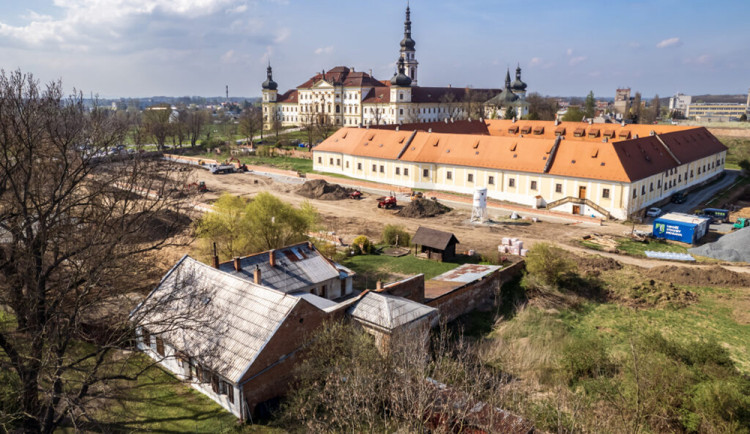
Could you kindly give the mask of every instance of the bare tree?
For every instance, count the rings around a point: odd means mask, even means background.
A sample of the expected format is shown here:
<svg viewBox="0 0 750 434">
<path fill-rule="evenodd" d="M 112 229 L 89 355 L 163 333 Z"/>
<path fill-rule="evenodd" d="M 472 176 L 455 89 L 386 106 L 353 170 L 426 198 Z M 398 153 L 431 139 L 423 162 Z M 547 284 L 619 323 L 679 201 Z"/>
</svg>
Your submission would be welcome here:
<svg viewBox="0 0 750 434">
<path fill-rule="evenodd" d="M 468 88 L 464 97 L 464 102 L 466 109 L 465 111 L 466 117 L 473 119 L 479 119 L 484 117 L 485 113 L 485 102 L 489 99 L 489 95 L 485 92 Z"/>
<path fill-rule="evenodd" d="M 258 108 L 250 106 L 241 113 L 239 120 L 239 129 L 240 133 L 246 136 L 247 140 L 251 142 L 262 127 L 262 114 Z"/>
<path fill-rule="evenodd" d="M 171 126 L 170 128 L 171 107 L 167 104 L 154 106 L 145 110 L 143 115 L 145 128 L 153 138 L 157 145 L 158 150 L 163 150 L 166 140 L 170 133 Z"/>
<path fill-rule="evenodd" d="M 126 294 L 138 289 L 151 264 L 147 263 L 143 254 L 163 246 L 180 220 L 179 209 L 170 194 L 175 184 L 161 163 L 135 157 L 114 162 L 100 152 L 122 142 L 127 125 L 98 107 L 88 112 L 80 94 L 65 99 L 60 81 L 41 87 L 33 77 L 18 71 L 0 76 L 0 279 L 0 370 L 10 376 L 18 387 L 4 392 L 14 394 L 18 409 L 9 416 L 15 429 L 25 432 L 53 432 L 65 422 L 75 424 L 87 418 L 92 396 L 103 392 L 102 384 L 109 380 L 131 378 L 108 364 L 117 363 L 109 354 L 128 340 L 131 335 L 126 315 L 116 315 L 102 306 L 107 300 L 122 310 Z M 81 340 L 96 341 L 96 345 L 82 345 Z M 93 324 L 104 325 L 95 334 Z M 156 168 L 162 171 L 159 177 L 152 176 Z M 160 230 L 154 232 L 155 218 Z"/>
<path fill-rule="evenodd" d="M 459 114 L 457 108 L 458 102 L 456 96 L 453 92 L 448 92 L 440 96 L 440 105 L 446 109 L 443 113 L 441 110 L 441 116 L 440 120 L 452 118 L 457 118 Z"/>
<path fill-rule="evenodd" d="M 127 109 L 126 113 L 126 121 L 129 127 L 129 133 L 133 142 L 137 149 L 141 149 L 145 143 L 147 138 L 147 133 L 143 124 L 142 115 L 140 111 Z"/>
<path fill-rule="evenodd" d="M 330 116 L 323 113 L 320 113 L 315 116 L 315 126 L 318 137 L 322 140 L 325 140 L 337 127 L 333 124 L 333 120 Z"/>
<path fill-rule="evenodd" d="M 197 145 L 197 141 L 201 134 L 207 121 L 208 117 L 206 112 L 202 110 L 191 110 L 187 112 L 186 127 L 188 139 L 193 147 Z"/>
</svg>

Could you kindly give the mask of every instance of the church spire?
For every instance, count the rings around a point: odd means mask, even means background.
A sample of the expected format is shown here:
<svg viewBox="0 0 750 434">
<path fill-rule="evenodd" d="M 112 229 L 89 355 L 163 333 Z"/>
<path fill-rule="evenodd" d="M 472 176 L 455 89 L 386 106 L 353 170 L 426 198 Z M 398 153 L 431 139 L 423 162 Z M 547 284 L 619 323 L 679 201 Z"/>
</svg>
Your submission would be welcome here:
<svg viewBox="0 0 750 434">
<path fill-rule="evenodd" d="M 412 84 L 417 85 L 417 73 L 418 63 L 415 57 L 415 42 L 412 38 L 412 32 L 410 14 L 410 6 L 407 0 L 407 6 L 405 14 L 404 29 L 404 36 L 400 44 L 400 58 L 403 59 L 405 66 L 405 75 L 409 77 L 412 81 Z"/>
<path fill-rule="evenodd" d="M 509 68 L 508 68 L 506 73 L 505 86 L 506 89 L 509 89 L 511 85 L 511 80 L 509 70 Z"/>
</svg>

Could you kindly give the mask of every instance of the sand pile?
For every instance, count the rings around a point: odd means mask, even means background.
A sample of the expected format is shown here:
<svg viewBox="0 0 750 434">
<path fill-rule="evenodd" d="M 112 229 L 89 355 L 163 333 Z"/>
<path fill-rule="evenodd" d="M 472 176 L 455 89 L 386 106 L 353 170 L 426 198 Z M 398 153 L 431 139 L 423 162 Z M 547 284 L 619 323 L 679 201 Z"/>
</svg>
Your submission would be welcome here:
<svg viewBox="0 0 750 434">
<path fill-rule="evenodd" d="M 339 200 L 348 198 L 349 194 L 355 190 L 346 188 L 336 184 L 330 184 L 321 179 L 306 181 L 297 191 L 297 194 L 311 199 L 330 200 Z"/>
<path fill-rule="evenodd" d="M 671 266 L 660 266 L 649 269 L 644 272 L 646 276 L 666 282 L 683 285 L 704 286 L 750 287 L 750 274 L 744 273 L 738 273 L 718 266 L 714 266 L 709 268 L 683 267 L 670 265 Z"/>
<path fill-rule="evenodd" d="M 436 201 L 422 198 L 413 200 L 399 211 L 395 214 L 402 217 L 414 218 L 433 217 L 450 211 L 450 208 Z"/>
<path fill-rule="evenodd" d="M 689 249 L 689 253 L 696 255 L 714 258 L 726 261 L 741 262 L 750 262 L 750 226 L 728 234 L 723 236 L 713 243 L 709 243 L 701 246 Z"/>
</svg>

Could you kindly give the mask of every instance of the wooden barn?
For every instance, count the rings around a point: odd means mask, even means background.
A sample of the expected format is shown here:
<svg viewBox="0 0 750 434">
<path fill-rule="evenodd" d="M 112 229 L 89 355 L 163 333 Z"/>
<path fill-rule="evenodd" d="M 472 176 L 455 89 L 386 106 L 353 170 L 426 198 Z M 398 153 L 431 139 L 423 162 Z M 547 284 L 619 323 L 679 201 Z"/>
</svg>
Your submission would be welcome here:
<svg viewBox="0 0 750 434">
<path fill-rule="evenodd" d="M 428 259 L 444 262 L 452 260 L 456 257 L 456 245 L 459 241 L 454 234 L 420 226 L 413 237 L 412 242 L 415 246 L 417 253 L 425 254 Z"/>
</svg>

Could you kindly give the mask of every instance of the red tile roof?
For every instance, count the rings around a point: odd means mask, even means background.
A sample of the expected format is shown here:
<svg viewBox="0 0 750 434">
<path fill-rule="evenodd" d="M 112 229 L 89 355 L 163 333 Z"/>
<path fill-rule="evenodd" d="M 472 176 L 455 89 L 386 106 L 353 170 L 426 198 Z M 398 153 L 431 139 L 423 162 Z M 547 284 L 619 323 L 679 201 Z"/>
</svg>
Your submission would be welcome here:
<svg viewBox="0 0 750 434">
<path fill-rule="evenodd" d="M 294 90 L 290 90 L 282 94 L 277 97 L 277 102 L 280 103 L 297 103 L 298 101 L 298 92 L 295 88 Z"/>
</svg>

